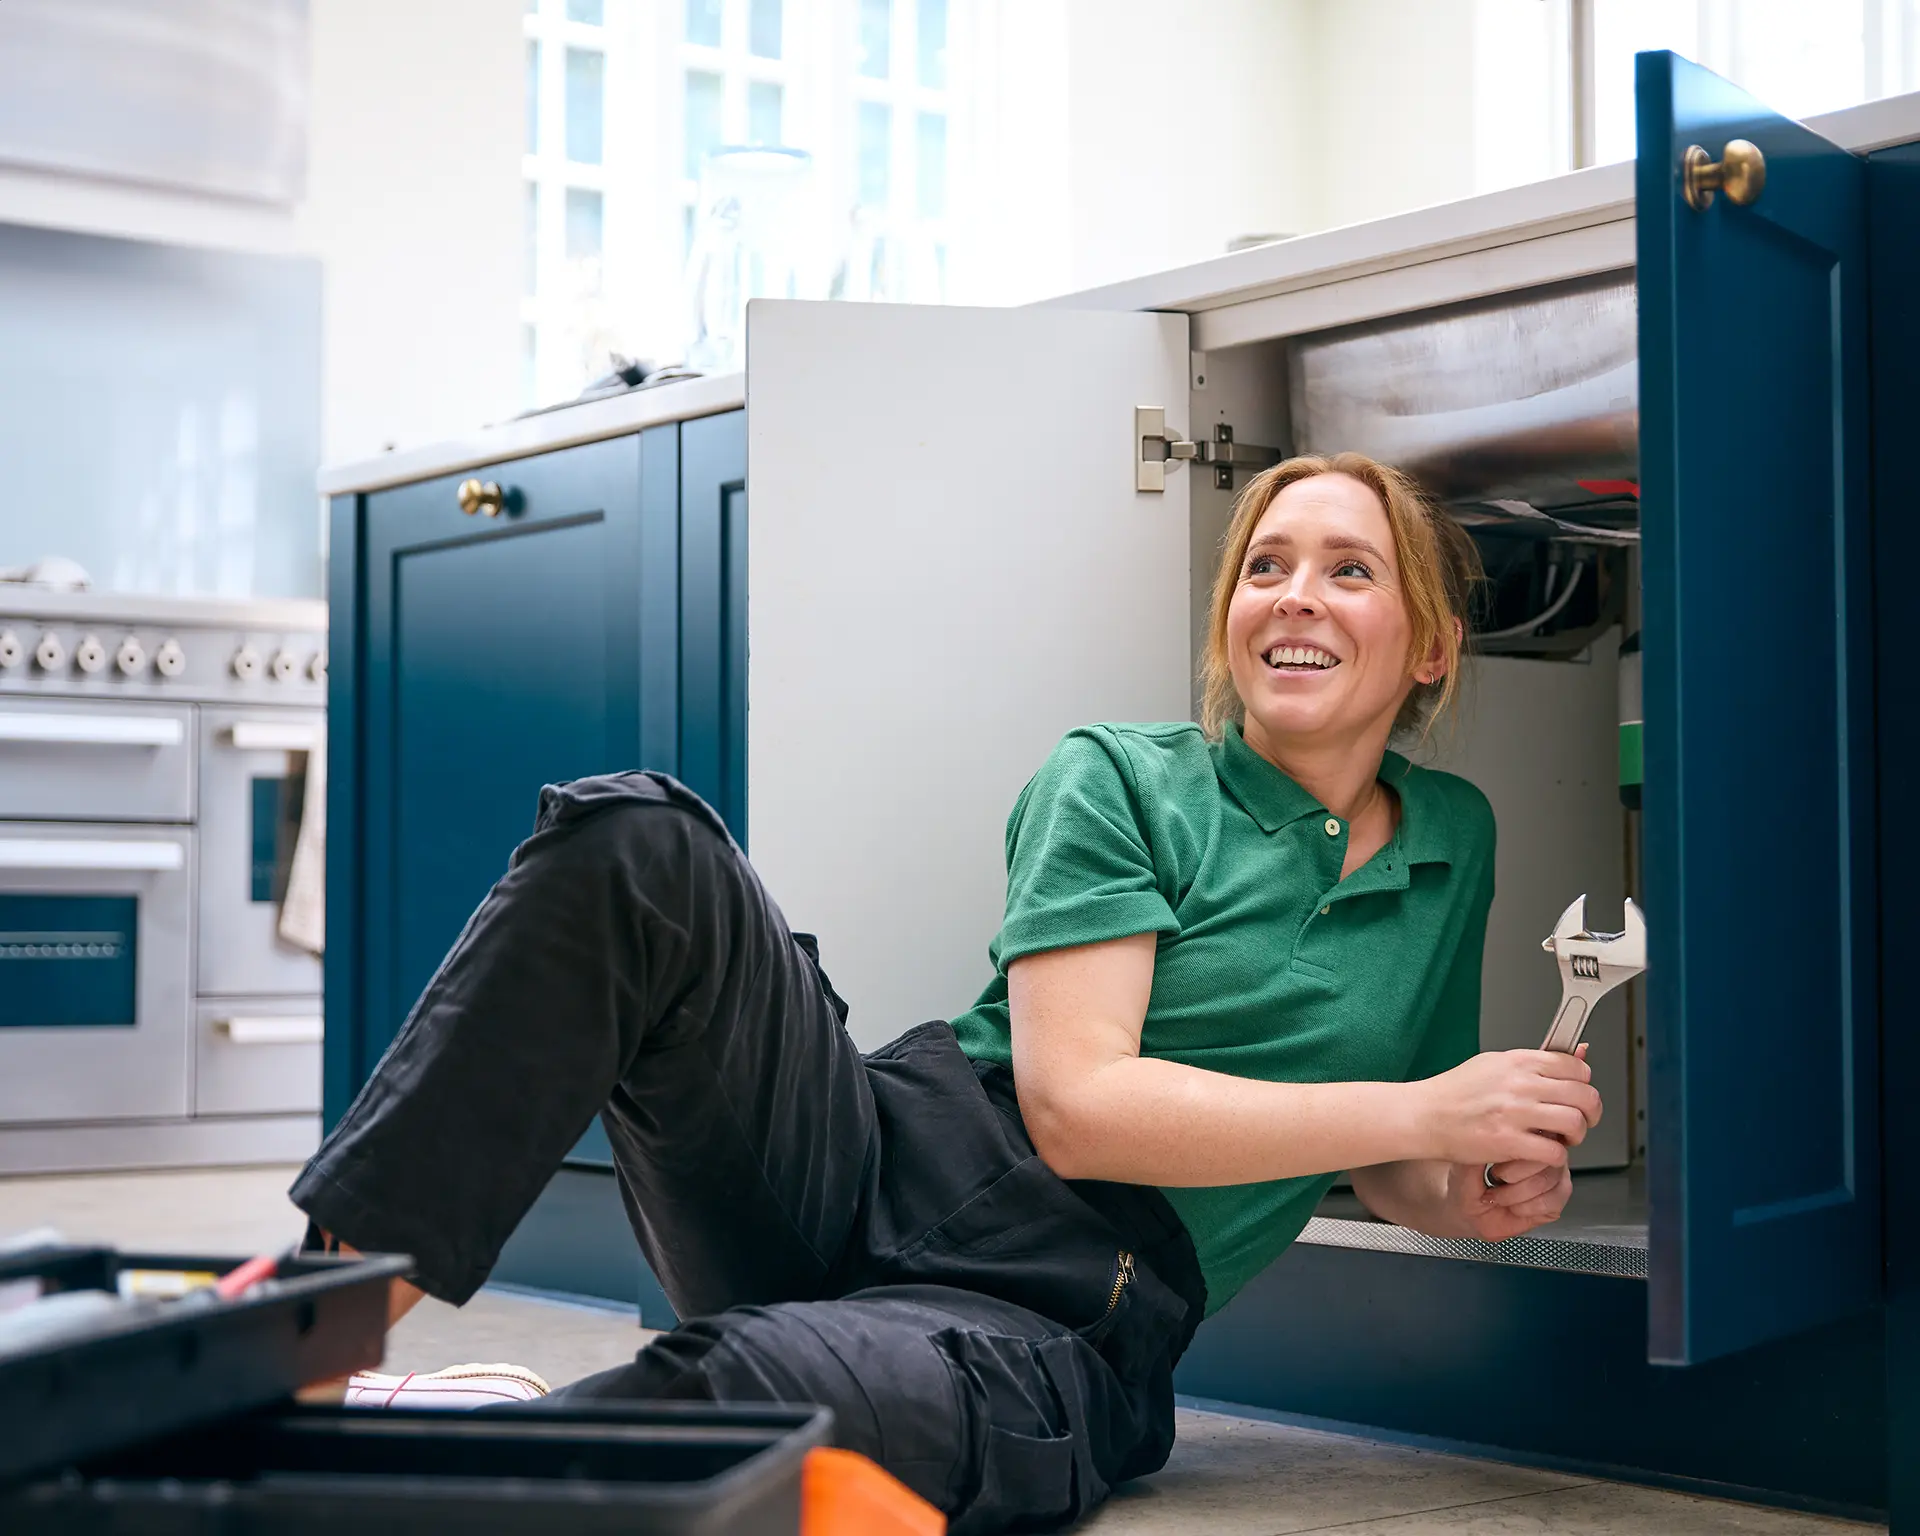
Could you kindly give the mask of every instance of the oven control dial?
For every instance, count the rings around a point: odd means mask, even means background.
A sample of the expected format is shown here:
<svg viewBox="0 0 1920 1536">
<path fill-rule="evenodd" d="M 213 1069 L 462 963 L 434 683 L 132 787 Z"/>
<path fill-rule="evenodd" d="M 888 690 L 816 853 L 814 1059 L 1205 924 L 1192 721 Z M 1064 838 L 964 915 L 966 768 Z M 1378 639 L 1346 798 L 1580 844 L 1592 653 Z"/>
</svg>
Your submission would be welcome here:
<svg viewBox="0 0 1920 1536">
<path fill-rule="evenodd" d="M 25 650 L 17 636 L 10 631 L 0 631 L 0 668 L 11 668 L 20 664 L 25 655 Z"/>
<path fill-rule="evenodd" d="M 308 665 L 308 677 L 315 683 L 324 685 L 327 681 L 328 671 L 327 651 L 323 648 L 312 657 Z"/>
<path fill-rule="evenodd" d="M 53 672 L 64 666 L 67 656 L 64 645 L 56 634 L 49 632 L 42 635 L 34 652 L 35 662 L 42 671 Z"/>
<path fill-rule="evenodd" d="M 154 663 L 156 669 L 163 677 L 172 678 L 179 676 L 185 668 L 186 658 L 183 650 L 177 640 L 168 637 L 160 646 L 155 654 Z"/>
<path fill-rule="evenodd" d="M 282 649 L 273 655 L 270 665 L 271 675 L 276 682 L 289 682 L 297 677 L 299 670 L 299 659 L 289 651 Z"/>
<path fill-rule="evenodd" d="M 234 676 L 242 681 L 249 682 L 259 679 L 262 669 L 262 661 L 258 652 L 252 646 L 244 645 L 232 655 L 230 665 Z"/>
<path fill-rule="evenodd" d="M 116 651 L 114 659 L 117 668 L 124 676 L 135 677 L 145 668 L 147 658 L 144 648 L 136 637 L 130 636 L 123 639 Z"/>
<path fill-rule="evenodd" d="M 85 674 L 92 675 L 100 673 L 107 666 L 108 656 L 105 648 L 95 635 L 85 635 L 78 644 L 75 653 L 76 666 Z"/>
</svg>

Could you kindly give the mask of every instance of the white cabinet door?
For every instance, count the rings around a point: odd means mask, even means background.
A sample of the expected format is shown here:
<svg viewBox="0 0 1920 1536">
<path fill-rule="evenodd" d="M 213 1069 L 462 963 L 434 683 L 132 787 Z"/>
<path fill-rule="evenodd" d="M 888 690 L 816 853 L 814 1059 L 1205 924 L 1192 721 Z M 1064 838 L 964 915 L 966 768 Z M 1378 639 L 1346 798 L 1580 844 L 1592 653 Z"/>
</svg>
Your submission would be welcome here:
<svg viewBox="0 0 1920 1536">
<path fill-rule="evenodd" d="M 1164 405 L 1171 426 L 1186 427 L 1188 329 L 1185 315 L 756 301 L 749 309 L 747 587 L 747 826 L 752 859 L 794 928 L 819 934 L 825 967 L 852 1007 L 853 1038 L 870 1048 L 918 1022 L 962 1013 L 990 978 L 986 950 L 1003 914 L 1005 821 L 1018 793 L 1065 731 L 1090 721 L 1187 719 L 1190 701 L 1188 483 L 1195 470 L 1168 472 L 1164 493 L 1135 491 L 1134 408 Z"/>
</svg>

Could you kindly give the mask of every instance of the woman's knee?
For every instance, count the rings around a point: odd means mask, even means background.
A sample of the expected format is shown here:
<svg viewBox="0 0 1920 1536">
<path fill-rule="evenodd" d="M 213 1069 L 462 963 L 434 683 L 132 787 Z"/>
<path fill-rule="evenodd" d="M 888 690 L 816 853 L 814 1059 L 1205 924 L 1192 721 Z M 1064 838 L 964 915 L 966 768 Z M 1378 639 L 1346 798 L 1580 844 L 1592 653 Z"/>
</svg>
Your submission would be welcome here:
<svg viewBox="0 0 1920 1536">
<path fill-rule="evenodd" d="M 739 852 L 717 812 L 692 791 L 663 775 L 632 771 L 544 787 L 534 833 L 513 856 L 516 867 L 541 861 L 573 878 L 607 875 L 653 890 L 671 891 L 718 879 L 738 878 Z"/>
</svg>

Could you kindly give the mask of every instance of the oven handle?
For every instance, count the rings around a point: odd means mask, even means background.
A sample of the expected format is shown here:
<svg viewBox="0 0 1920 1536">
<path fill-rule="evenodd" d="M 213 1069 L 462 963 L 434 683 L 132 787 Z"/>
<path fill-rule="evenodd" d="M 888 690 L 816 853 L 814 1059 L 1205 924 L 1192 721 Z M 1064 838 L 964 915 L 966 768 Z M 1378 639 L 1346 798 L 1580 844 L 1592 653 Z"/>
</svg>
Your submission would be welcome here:
<svg viewBox="0 0 1920 1536">
<path fill-rule="evenodd" d="M 0 742 L 83 745 L 111 745 L 157 747 L 178 746 L 184 741 L 184 725 L 179 718 L 160 716 L 61 713 L 0 713 Z"/>
<path fill-rule="evenodd" d="M 226 1035 L 234 1045 L 305 1043 L 320 1043 L 323 1039 L 323 1019 L 319 1016 L 235 1016 L 218 1018 L 213 1021 L 213 1029 Z"/>
<path fill-rule="evenodd" d="M 229 744 L 239 751 L 315 751 L 319 745 L 319 732 L 316 726 L 294 723 L 258 722 L 236 722 L 223 733 Z"/>
<path fill-rule="evenodd" d="M 180 843 L 167 841 L 54 840 L 50 839 L 0 838 L 0 870 L 156 871 L 176 871 L 185 868 L 185 851 Z"/>
</svg>

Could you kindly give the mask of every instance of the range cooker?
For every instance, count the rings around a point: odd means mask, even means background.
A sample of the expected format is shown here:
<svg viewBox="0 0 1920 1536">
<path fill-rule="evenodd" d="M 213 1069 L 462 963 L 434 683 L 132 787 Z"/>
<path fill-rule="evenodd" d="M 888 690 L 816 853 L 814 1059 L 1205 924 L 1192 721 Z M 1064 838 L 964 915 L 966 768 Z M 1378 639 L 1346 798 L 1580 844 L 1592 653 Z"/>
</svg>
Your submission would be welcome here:
<svg viewBox="0 0 1920 1536">
<path fill-rule="evenodd" d="M 281 936 L 281 916 L 302 824 L 308 763 L 324 760 L 326 605 L 314 601 L 165 599 L 0 586 L 0 1173 L 274 1161 L 302 1158 L 317 1142 L 321 1076 L 321 961 L 312 950 Z"/>
</svg>

